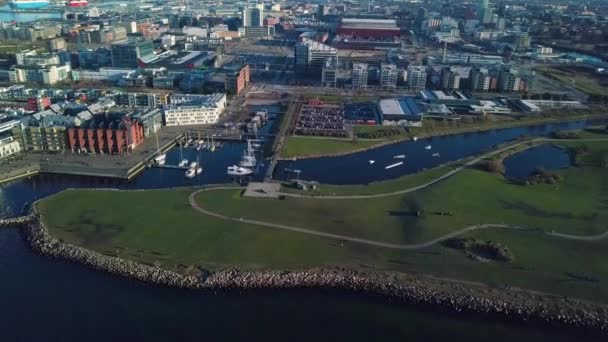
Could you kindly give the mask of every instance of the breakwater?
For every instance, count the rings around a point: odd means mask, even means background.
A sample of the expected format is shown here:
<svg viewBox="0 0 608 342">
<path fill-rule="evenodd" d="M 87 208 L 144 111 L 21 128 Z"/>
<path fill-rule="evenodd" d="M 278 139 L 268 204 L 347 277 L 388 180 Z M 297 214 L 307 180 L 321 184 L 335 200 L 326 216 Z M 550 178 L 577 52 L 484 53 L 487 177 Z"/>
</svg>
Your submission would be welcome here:
<svg viewBox="0 0 608 342">
<path fill-rule="evenodd" d="M 537 321 L 549 325 L 584 329 L 600 334 L 608 334 L 608 308 L 590 303 L 524 291 L 492 288 L 475 284 L 400 273 L 364 272 L 335 267 L 301 271 L 279 270 L 275 271 L 243 272 L 235 268 L 216 272 L 198 272 L 187 275 L 156 267 L 102 254 L 63 242 L 51 236 L 36 214 L 24 217 L 0 221 L 0 227 L 13 226 L 20 226 L 24 237 L 34 251 L 43 255 L 80 264 L 93 269 L 157 285 L 180 288 L 209 290 L 252 289 L 266 288 L 271 289 L 314 288 L 339 289 L 361 293 L 377 294 L 401 302 L 418 305 L 431 306 L 456 312 L 465 312 L 488 315 L 519 321 Z"/>
</svg>

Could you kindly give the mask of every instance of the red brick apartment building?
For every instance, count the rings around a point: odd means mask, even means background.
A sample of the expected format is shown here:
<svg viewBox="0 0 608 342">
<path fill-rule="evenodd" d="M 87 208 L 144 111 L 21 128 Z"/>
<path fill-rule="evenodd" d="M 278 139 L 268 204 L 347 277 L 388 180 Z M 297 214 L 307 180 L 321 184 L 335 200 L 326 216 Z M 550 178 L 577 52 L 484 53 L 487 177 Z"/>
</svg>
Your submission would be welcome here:
<svg viewBox="0 0 608 342">
<path fill-rule="evenodd" d="M 142 125 L 137 121 L 126 118 L 117 123 L 108 123 L 110 124 L 101 123 L 88 128 L 72 128 L 68 129 L 68 146 L 73 152 L 80 151 L 102 154 L 121 154 L 131 151 L 144 141 L 144 130 Z"/>
<path fill-rule="evenodd" d="M 250 68 L 248 64 L 244 65 L 230 68 L 226 71 L 226 80 L 225 87 L 226 91 L 236 95 L 240 95 L 250 82 Z"/>
</svg>

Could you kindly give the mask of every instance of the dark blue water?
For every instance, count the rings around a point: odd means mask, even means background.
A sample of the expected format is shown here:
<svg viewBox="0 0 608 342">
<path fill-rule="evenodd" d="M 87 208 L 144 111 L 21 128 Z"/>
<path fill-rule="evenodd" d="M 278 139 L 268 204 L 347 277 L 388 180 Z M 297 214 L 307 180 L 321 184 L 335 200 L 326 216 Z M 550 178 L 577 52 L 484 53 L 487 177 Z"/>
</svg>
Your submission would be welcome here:
<svg viewBox="0 0 608 342">
<path fill-rule="evenodd" d="M 379 298 L 348 293 L 311 290 L 291 291 L 235 291 L 219 294 L 153 287 L 35 255 L 27 248 L 16 230 L 1 230 L 0 237 L 0 341 L 122 341 L 283 340 L 351 340 L 360 341 L 415 340 L 443 341 L 447 340 L 492 341 L 570 341 L 576 338 L 561 331 L 541 328 L 537 326 L 508 323 L 485 317 L 459 315 L 389 303 Z M 226 166 L 239 160 L 244 145 L 235 143 L 215 152 L 201 152 L 199 157 L 204 169 L 200 179 L 186 180 L 181 170 L 150 168 L 130 182 L 88 177 L 41 175 L 0 186 L 0 217 L 18 214 L 24 206 L 37 199 L 70 187 L 156 188 L 224 182 L 228 180 L 225 175 Z M 511 129 L 513 133 L 497 132 L 429 139 L 435 153 L 439 148 L 444 162 L 465 153 L 464 148 L 481 141 L 489 146 L 523 134 L 544 134 L 557 128 L 553 125 L 549 128 Z M 431 166 L 436 160 L 424 157 L 426 141 L 390 147 L 397 150 L 408 149 L 407 165 L 417 153 Z M 371 152 L 381 165 L 390 162 L 394 151 Z M 168 164 L 175 164 L 179 159 L 179 149 L 174 149 L 168 156 Z M 566 130 L 584 126 L 580 123 L 561 126 Z M 461 144 L 455 153 L 448 151 L 453 144 Z M 367 164 L 367 155 L 357 157 Z M 334 165 L 344 158 L 327 161 Z M 320 167 L 324 164 L 317 161 L 313 166 Z M 356 173 L 351 170 L 345 177 Z M 586 341 L 595 340 L 587 336 Z"/>
<path fill-rule="evenodd" d="M 208 292 L 160 288 L 88 270 L 80 266 L 47 259 L 33 254 L 26 246 L 16 230 L 0 230 L 0 326 L 1 340 L 6 342 L 33 341 L 57 342 L 62 341 L 235 341 L 361 341 L 418 340 L 443 341 L 447 339 L 463 341 L 540 341 L 545 339 L 558 342 L 575 340 L 573 335 L 551 329 L 540 329 L 536 326 L 507 323 L 476 316 L 456 315 L 390 303 L 376 297 L 333 291 L 308 290 L 227 292 L 218 294 Z M 589 336 L 584 341 L 593 341 Z"/>
<path fill-rule="evenodd" d="M 504 160 L 504 164 L 507 177 L 517 179 L 526 179 L 536 168 L 542 168 L 548 170 L 557 170 L 569 167 L 571 164 L 570 156 L 567 150 L 565 150 L 548 144 L 531 148 L 510 156 Z"/>
<path fill-rule="evenodd" d="M 574 122 L 502 129 L 476 133 L 471 133 L 421 139 L 416 142 L 409 141 L 386 146 L 364 152 L 347 155 L 339 157 L 304 159 L 295 161 L 283 161 L 279 162 L 275 171 L 275 178 L 283 180 L 294 176 L 283 171 L 287 168 L 301 170 L 300 179 L 313 180 L 328 184 L 363 184 L 397 178 L 401 176 L 418 172 L 425 169 L 429 169 L 448 162 L 480 154 L 491 149 L 495 146 L 525 136 L 545 136 L 555 130 L 576 130 L 598 122 L 578 121 Z M 403 165 L 386 170 L 385 167 L 400 161 L 404 161 Z M 394 155 L 406 155 L 406 159 L 393 159 Z M 433 157 L 433 153 L 439 153 L 440 157 Z M 375 164 L 370 164 L 368 160 L 375 160 Z M 430 151 L 424 148 L 431 144 Z"/>
</svg>

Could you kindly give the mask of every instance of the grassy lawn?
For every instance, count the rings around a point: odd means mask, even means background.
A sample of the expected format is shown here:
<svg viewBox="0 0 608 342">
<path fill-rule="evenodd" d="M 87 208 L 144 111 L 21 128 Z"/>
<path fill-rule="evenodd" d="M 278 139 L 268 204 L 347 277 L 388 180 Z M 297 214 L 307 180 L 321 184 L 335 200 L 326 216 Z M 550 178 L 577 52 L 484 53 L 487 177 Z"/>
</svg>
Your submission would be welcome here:
<svg viewBox="0 0 608 342">
<path fill-rule="evenodd" d="M 357 142 L 347 139 L 317 138 L 315 137 L 288 136 L 285 140 L 280 157 L 285 158 L 302 157 L 307 156 L 328 155 L 349 152 L 369 148 L 377 145 L 383 142 L 382 140 L 358 140 Z"/>
<path fill-rule="evenodd" d="M 598 96 L 608 95 L 608 89 L 600 83 L 600 82 L 596 77 L 585 72 L 578 71 L 571 71 L 571 72 L 549 67 L 538 67 L 537 70 L 541 73 L 550 78 L 552 78 L 562 83 L 573 86 L 577 89 L 590 95 L 600 95 Z"/>
<path fill-rule="evenodd" d="M 66 241 L 98 251 L 148 263 L 159 263 L 165 267 L 174 268 L 179 264 L 196 264 L 213 270 L 231 264 L 247 269 L 282 268 L 296 269 L 329 265 L 347 266 L 366 269 L 416 272 L 466 280 L 528 288 L 562 295 L 592 299 L 608 303 L 608 241 L 589 242 L 560 239 L 546 235 L 543 230 L 583 235 L 604 232 L 608 227 L 608 172 L 597 164 L 608 150 L 606 142 L 586 142 L 589 151 L 580 157 L 581 166 L 560 171 L 563 180 L 555 184 L 525 185 L 512 184 L 500 176 L 475 169 L 468 169 L 431 187 L 411 194 L 371 199 L 328 200 L 287 198 L 282 200 L 242 198 L 240 190 L 215 190 L 202 193 L 196 198 L 202 207 L 230 216 L 255 219 L 394 243 L 409 243 L 425 241 L 472 224 L 502 222 L 536 228 L 528 231 L 494 229 L 469 233 L 468 237 L 501 242 L 515 256 L 512 262 L 479 262 L 466 257 L 462 252 L 437 245 L 419 250 L 395 250 L 337 241 L 298 233 L 219 220 L 194 211 L 188 205 L 189 190 L 111 191 L 69 190 L 40 202 L 40 209 L 53 235 Z M 374 191 L 394 190 L 432 178 L 436 169 L 428 173 L 370 185 L 378 187 Z M 582 142 L 563 142 L 572 146 Z M 452 215 L 440 215 L 435 212 L 448 212 Z M 414 213 L 422 209 L 424 214 L 420 216 Z"/>
</svg>

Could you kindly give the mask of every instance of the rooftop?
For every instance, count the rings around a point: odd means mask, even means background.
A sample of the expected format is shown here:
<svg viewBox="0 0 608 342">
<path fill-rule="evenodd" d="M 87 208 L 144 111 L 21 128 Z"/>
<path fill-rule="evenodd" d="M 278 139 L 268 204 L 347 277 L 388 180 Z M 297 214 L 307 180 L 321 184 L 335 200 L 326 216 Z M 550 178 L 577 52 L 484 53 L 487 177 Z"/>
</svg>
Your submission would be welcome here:
<svg viewBox="0 0 608 342">
<path fill-rule="evenodd" d="M 347 18 L 343 18 L 341 24 L 341 28 L 362 29 L 372 29 L 395 30 L 400 30 L 397 26 L 396 21 L 391 19 L 369 19 Z"/>
</svg>

